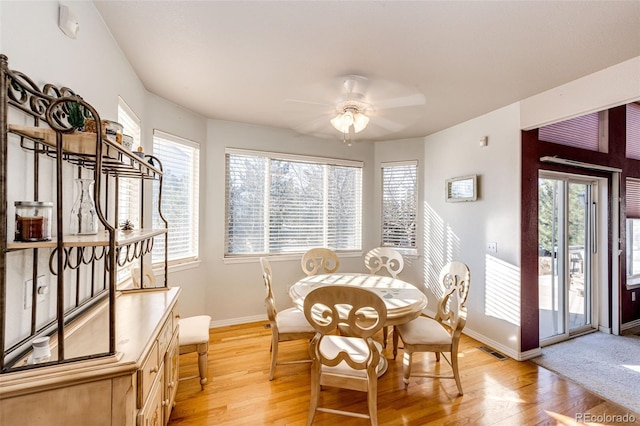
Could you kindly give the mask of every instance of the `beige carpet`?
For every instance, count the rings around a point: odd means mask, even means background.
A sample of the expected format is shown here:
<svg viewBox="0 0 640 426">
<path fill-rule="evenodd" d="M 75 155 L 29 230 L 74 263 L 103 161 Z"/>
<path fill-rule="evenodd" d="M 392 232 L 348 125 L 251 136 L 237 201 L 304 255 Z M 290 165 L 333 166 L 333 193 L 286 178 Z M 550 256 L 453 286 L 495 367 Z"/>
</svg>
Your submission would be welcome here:
<svg viewBox="0 0 640 426">
<path fill-rule="evenodd" d="M 640 413 L 640 336 L 617 336 L 600 332 L 596 332 L 543 348 L 542 355 L 531 360 L 539 365 L 555 372 L 583 386 L 592 392 L 631 410 L 636 413 Z"/>
</svg>

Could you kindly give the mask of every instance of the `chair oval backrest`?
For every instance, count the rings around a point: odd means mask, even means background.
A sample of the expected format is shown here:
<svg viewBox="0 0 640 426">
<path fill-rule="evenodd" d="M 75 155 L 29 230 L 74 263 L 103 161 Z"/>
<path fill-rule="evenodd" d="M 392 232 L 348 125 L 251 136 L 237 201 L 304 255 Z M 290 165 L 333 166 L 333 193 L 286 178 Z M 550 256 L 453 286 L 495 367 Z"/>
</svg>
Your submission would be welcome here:
<svg viewBox="0 0 640 426">
<path fill-rule="evenodd" d="M 309 352 L 313 361 L 328 366 L 336 366 L 344 361 L 352 368 L 358 370 L 366 370 L 373 374 L 380 359 L 380 355 L 372 336 L 381 329 L 386 319 L 387 313 L 386 305 L 380 296 L 368 289 L 350 286 L 338 285 L 327 285 L 315 289 L 306 295 L 304 302 L 304 313 L 309 323 L 317 332 L 310 344 Z M 355 345 L 353 339 L 363 339 L 368 349 L 365 353 L 354 349 Z M 349 329 L 349 336 L 335 335 L 335 331 L 339 327 Z M 330 349 L 326 354 L 323 349 L 323 340 L 327 338 Z"/>
<path fill-rule="evenodd" d="M 303 272 L 308 276 L 316 275 L 319 273 L 333 273 L 339 268 L 339 259 L 337 255 L 333 250 L 326 248 L 314 248 L 307 251 L 302 257 L 301 264 Z"/>
<path fill-rule="evenodd" d="M 267 310 L 267 314 L 272 327 L 276 327 L 276 319 L 277 311 L 273 294 L 272 289 L 272 273 L 270 263 L 267 258 L 261 256 L 260 261 L 262 270 L 263 278 L 265 289 L 265 305 Z"/>
<path fill-rule="evenodd" d="M 439 282 L 443 293 L 438 302 L 437 310 L 435 319 L 441 322 L 449 325 L 453 332 L 460 333 L 466 322 L 466 302 L 468 295 L 470 283 L 470 271 L 466 264 L 455 261 L 449 263 L 442 268 L 439 278 Z"/>
<path fill-rule="evenodd" d="M 403 270 L 404 262 L 402 255 L 396 250 L 390 247 L 378 247 L 369 251 L 366 255 L 364 261 L 367 268 L 371 274 L 376 274 L 384 268 L 392 278 L 396 278 L 399 273 Z"/>
<path fill-rule="evenodd" d="M 338 284 L 318 287 L 306 295 L 304 301 L 304 313 L 307 320 L 317 331 L 323 334 L 328 334 L 334 331 L 341 325 L 347 326 L 350 331 L 351 336 L 363 338 L 372 336 L 382 328 L 387 316 L 387 308 L 382 298 L 370 289 Z"/>
</svg>

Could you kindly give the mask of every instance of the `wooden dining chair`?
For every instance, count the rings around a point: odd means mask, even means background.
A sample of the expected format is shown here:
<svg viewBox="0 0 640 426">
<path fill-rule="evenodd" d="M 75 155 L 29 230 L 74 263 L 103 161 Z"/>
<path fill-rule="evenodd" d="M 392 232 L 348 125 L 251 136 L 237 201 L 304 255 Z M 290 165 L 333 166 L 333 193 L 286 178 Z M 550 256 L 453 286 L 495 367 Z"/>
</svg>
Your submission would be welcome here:
<svg viewBox="0 0 640 426">
<path fill-rule="evenodd" d="M 395 279 L 399 273 L 404 269 L 404 260 L 402 254 L 396 250 L 390 247 L 378 247 L 371 250 L 365 255 L 364 262 L 366 267 L 371 274 L 380 274 L 385 273 Z M 386 349 L 388 337 L 388 328 L 386 325 L 383 329 L 383 347 Z"/>
<path fill-rule="evenodd" d="M 386 359 L 381 354 L 381 345 L 373 340 L 373 335 L 380 330 L 387 317 L 386 306 L 382 299 L 373 291 L 363 288 L 341 285 L 332 285 L 315 288 L 304 299 L 304 314 L 317 333 L 311 342 L 309 350 L 312 359 L 311 378 L 311 395 L 307 425 L 311 425 L 315 417 L 317 411 L 369 419 L 372 425 L 377 425 L 377 378 L 387 367 Z M 367 392 L 368 414 L 324 407 L 319 407 L 321 386 L 335 387 Z M 334 334 L 340 325 L 350 328 L 350 336 Z"/>
<path fill-rule="evenodd" d="M 385 272 L 390 276 L 394 278 L 404 269 L 404 260 L 402 254 L 393 248 L 389 247 L 378 247 L 371 250 L 366 254 L 364 259 L 365 265 L 371 274 L 379 274 Z"/>
<path fill-rule="evenodd" d="M 271 354 L 271 365 L 270 369 L 269 380 L 273 380 L 275 372 L 276 365 L 307 363 L 311 362 L 310 359 L 282 362 L 278 362 L 279 342 L 289 341 L 302 339 L 311 340 L 315 334 L 315 329 L 309 324 L 301 310 L 293 307 L 280 311 L 277 310 L 272 288 L 272 271 L 268 258 L 260 258 L 266 295 L 265 296 L 265 304 L 272 334 L 270 350 Z"/>
<path fill-rule="evenodd" d="M 461 262 L 450 262 L 441 270 L 439 278 L 442 294 L 438 301 L 437 311 L 434 319 L 422 315 L 408 323 L 397 325 L 393 338 L 394 344 L 393 354 L 395 360 L 398 346 L 398 336 L 402 341 L 404 346 L 403 369 L 403 382 L 407 388 L 410 376 L 446 379 L 454 379 L 460 395 L 463 395 L 459 372 L 458 358 L 459 342 L 467 317 L 466 302 L 470 284 L 470 273 L 467 265 Z M 416 352 L 434 352 L 436 356 L 436 361 L 439 362 L 441 353 L 451 368 L 451 374 L 433 374 L 426 372 L 415 373 L 411 371 L 412 367 L 412 355 Z M 450 353 L 450 360 L 445 356 L 445 352 Z"/>
<path fill-rule="evenodd" d="M 322 248 L 313 248 L 304 253 L 301 262 L 302 270 L 307 276 L 316 275 L 320 273 L 333 273 L 339 268 L 339 259 L 336 253 L 332 249 L 320 247 Z"/>
</svg>

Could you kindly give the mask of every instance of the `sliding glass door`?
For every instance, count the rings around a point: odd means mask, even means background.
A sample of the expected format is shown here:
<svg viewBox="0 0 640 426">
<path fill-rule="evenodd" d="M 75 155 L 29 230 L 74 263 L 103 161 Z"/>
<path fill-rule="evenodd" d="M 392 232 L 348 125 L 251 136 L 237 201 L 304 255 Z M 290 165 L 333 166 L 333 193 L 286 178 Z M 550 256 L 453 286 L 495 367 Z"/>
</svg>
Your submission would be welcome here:
<svg viewBox="0 0 640 426">
<path fill-rule="evenodd" d="M 592 328 L 593 302 L 593 267 L 597 253 L 597 182 L 573 176 L 541 173 L 539 180 L 539 288 L 540 338 L 541 342 L 559 341 Z"/>
</svg>

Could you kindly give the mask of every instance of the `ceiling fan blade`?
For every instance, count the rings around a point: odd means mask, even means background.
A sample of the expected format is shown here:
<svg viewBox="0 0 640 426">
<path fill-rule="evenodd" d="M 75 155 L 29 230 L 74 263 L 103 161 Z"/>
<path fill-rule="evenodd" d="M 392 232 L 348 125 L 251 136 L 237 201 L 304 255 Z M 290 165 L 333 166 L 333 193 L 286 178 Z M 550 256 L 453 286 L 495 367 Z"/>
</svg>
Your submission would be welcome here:
<svg viewBox="0 0 640 426">
<path fill-rule="evenodd" d="M 405 125 L 396 122 L 380 116 L 373 116 L 370 120 L 370 125 L 378 126 L 379 127 L 390 132 L 397 132 L 405 128 Z"/>
<path fill-rule="evenodd" d="M 320 135 L 327 137 L 336 132 L 334 128 L 330 125 L 329 121 L 329 117 L 322 116 L 297 126 L 293 126 L 293 130 L 299 133 L 315 135 L 317 136 Z"/>
<path fill-rule="evenodd" d="M 300 104 L 316 106 L 329 107 L 327 108 L 335 109 L 335 105 L 327 103 L 314 101 L 295 99 L 291 99 L 289 98 L 282 101 L 286 104 Z"/>
<path fill-rule="evenodd" d="M 378 101 L 373 103 L 375 109 L 378 110 L 414 106 L 422 105 L 426 103 L 426 97 L 420 93 L 410 95 Z"/>
</svg>

